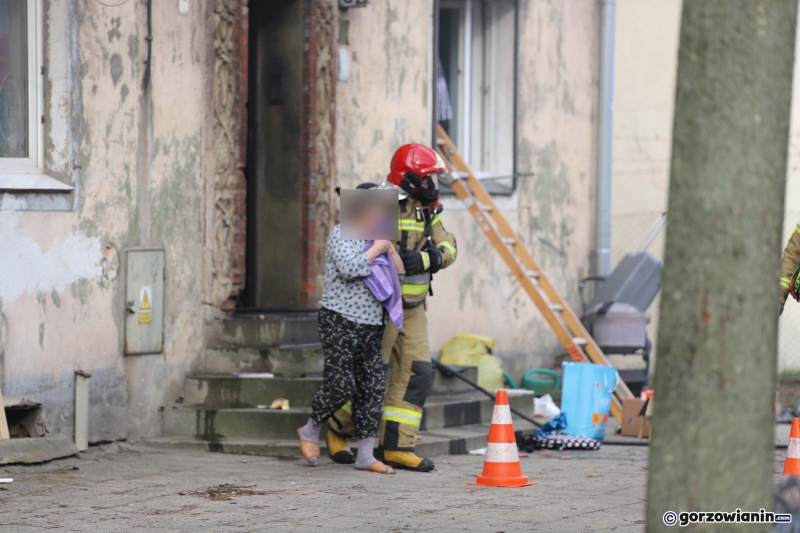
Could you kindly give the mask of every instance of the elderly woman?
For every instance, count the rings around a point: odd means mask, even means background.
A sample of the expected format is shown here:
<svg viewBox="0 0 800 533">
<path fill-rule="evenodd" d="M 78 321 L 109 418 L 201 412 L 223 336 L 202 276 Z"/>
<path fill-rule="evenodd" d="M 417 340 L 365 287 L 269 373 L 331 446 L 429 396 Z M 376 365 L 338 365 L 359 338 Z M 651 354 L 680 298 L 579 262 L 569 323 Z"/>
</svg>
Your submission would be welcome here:
<svg viewBox="0 0 800 533">
<path fill-rule="evenodd" d="M 320 303 L 319 320 L 320 337 L 325 357 L 323 381 L 312 402 L 312 414 L 306 425 L 297 430 L 302 454 L 310 465 L 317 466 L 319 458 L 319 434 L 324 422 L 348 401 L 352 399 L 352 413 L 358 445 L 355 469 L 387 474 L 395 474 L 392 468 L 375 459 L 373 451 L 378 432 L 385 391 L 382 339 L 385 322 L 384 306 L 371 290 L 365 280 L 370 276 L 377 261 L 392 268 L 396 275 L 397 269 L 402 270 L 402 263 L 390 241 L 349 240 L 341 238 L 341 225 L 336 225 L 327 240 L 324 292 Z M 365 228 L 374 223 L 376 211 L 368 205 L 362 205 L 353 218 Z"/>
</svg>

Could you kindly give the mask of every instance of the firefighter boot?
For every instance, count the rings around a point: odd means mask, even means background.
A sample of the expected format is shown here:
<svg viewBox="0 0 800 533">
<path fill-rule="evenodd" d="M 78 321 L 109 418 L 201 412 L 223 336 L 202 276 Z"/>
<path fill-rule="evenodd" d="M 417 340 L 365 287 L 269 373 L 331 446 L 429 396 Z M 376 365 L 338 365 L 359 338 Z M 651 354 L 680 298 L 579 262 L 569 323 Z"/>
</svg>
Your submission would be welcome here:
<svg viewBox="0 0 800 533">
<path fill-rule="evenodd" d="M 434 466 L 433 460 L 429 458 L 420 458 L 412 451 L 383 450 L 383 462 L 388 465 L 397 468 L 419 472 L 427 472 L 433 470 Z"/>
<path fill-rule="evenodd" d="M 350 464 L 354 463 L 354 456 L 348 444 L 347 438 L 329 429 L 326 436 L 328 453 L 331 459 L 335 462 L 341 464 Z"/>
</svg>

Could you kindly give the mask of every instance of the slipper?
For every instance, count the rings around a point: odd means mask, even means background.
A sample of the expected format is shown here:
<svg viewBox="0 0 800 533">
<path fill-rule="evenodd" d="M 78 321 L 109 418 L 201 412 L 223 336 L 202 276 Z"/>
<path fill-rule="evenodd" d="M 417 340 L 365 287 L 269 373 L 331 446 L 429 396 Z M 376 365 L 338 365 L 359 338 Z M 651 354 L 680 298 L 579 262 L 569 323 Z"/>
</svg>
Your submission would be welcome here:
<svg viewBox="0 0 800 533">
<path fill-rule="evenodd" d="M 315 443 L 303 440 L 300 435 L 300 428 L 298 428 L 297 433 L 300 445 L 301 452 L 303 456 L 310 465 L 316 467 L 318 463 L 320 452 L 320 448 L 319 443 Z"/>
<path fill-rule="evenodd" d="M 375 461 L 366 469 L 357 468 L 358 470 L 378 473 L 383 474 L 396 474 L 395 470 L 389 466 L 379 461 Z"/>
</svg>

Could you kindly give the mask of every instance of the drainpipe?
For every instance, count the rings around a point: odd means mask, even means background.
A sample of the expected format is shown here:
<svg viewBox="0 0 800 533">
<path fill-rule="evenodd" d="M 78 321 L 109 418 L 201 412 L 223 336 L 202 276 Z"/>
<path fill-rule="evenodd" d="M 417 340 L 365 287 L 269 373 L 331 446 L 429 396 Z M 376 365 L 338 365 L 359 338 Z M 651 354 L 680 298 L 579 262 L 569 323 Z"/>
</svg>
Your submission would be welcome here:
<svg viewBox="0 0 800 533">
<path fill-rule="evenodd" d="M 600 0 L 600 33 L 598 129 L 597 176 L 596 235 L 594 258 L 595 275 L 606 276 L 610 274 L 611 212 L 613 109 L 614 55 L 615 29 L 615 14 L 616 0 Z"/>
</svg>

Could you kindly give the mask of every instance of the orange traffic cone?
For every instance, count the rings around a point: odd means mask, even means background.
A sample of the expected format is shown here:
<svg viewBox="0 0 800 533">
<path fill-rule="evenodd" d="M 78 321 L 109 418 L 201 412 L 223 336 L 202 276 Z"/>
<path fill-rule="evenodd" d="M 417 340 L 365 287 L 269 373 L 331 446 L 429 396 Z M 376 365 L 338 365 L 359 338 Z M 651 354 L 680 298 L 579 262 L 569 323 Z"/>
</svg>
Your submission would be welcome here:
<svg viewBox="0 0 800 533">
<path fill-rule="evenodd" d="M 794 418 L 792 424 L 785 462 L 783 476 L 800 477 L 800 418 Z"/>
<path fill-rule="evenodd" d="M 496 394 L 496 401 L 493 413 L 484 465 L 483 474 L 478 476 L 476 483 L 468 483 L 472 485 L 492 486 L 501 487 L 520 487 L 532 485 L 527 476 L 522 475 L 507 393 L 505 390 L 498 390 Z"/>
</svg>

